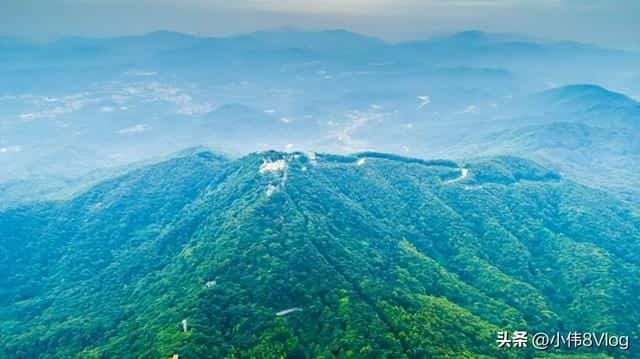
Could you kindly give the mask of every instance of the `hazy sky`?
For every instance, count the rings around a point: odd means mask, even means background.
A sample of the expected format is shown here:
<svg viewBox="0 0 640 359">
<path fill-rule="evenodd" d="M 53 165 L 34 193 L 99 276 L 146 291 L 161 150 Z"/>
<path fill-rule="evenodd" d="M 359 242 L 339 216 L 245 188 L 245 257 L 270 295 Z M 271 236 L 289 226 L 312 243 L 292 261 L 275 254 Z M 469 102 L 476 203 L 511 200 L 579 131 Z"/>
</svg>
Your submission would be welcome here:
<svg viewBox="0 0 640 359">
<path fill-rule="evenodd" d="M 91 35 L 104 36 L 141 33 L 163 29 L 207 35 L 223 35 L 284 26 L 314 29 L 342 28 L 374 35 L 392 40 L 408 39 L 471 29 L 499 32 L 515 32 L 543 38 L 577 40 L 611 47 L 640 49 L 640 0 L 392 0 L 332 0 L 316 1 L 294 0 L 0 0 L 0 34 L 24 37 L 50 38 L 65 35 Z"/>
</svg>

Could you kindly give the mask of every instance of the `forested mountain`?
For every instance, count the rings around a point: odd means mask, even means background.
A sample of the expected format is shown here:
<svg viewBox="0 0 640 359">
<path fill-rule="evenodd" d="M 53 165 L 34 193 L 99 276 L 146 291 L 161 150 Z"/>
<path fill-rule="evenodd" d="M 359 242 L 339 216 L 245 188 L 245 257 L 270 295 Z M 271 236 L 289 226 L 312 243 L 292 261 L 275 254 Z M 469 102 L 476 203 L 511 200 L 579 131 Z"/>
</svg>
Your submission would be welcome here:
<svg viewBox="0 0 640 359">
<path fill-rule="evenodd" d="M 532 349 L 497 349 L 495 336 L 499 330 L 558 331 L 606 331 L 639 339 L 640 217 L 636 210 L 602 192 L 578 185 L 532 162 L 514 157 L 497 157 L 469 163 L 420 160 L 370 152 L 347 156 L 302 153 L 260 152 L 234 160 L 198 148 L 102 182 L 69 200 L 22 205 L 0 213 L 0 358 L 163 358 L 177 353 L 182 358 L 312 358 L 405 358 L 499 358 L 564 357 L 564 353 L 536 352 Z M 630 352 L 612 350 L 605 355 L 638 357 L 638 349 L 632 345 Z M 576 352 L 581 357 L 599 357 L 595 353 Z"/>
<path fill-rule="evenodd" d="M 636 171 L 640 163 L 640 103 L 622 94 L 610 91 L 598 86 L 581 84 L 559 87 L 514 101 L 503 117 L 495 117 L 490 120 L 482 120 L 484 130 L 479 130 L 447 151 L 457 147 L 456 156 L 461 157 L 493 156 L 507 154 L 529 158 L 552 168 L 581 183 L 610 191 L 625 199 L 640 203 L 640 171 Z"/>
</svg>

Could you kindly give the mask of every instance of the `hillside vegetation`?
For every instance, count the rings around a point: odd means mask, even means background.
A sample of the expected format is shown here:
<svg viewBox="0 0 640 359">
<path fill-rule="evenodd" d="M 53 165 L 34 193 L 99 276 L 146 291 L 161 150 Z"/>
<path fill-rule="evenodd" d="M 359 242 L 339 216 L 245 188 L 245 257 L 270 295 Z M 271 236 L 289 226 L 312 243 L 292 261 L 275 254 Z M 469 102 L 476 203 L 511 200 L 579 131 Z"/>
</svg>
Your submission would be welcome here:
<svg viewBox="0 0 640 359">
<path fill-rule="evenodd" d="M 69 200 L 25 205 L 0 211 L 0 358 L 166 358 L 175 353 L 184 358 L 526 358 L 568 354 L 519 349 L 497 349 L 495 336 L 499 330 L 558 331 L 602 331 L 639 338 L 640 308 L 640 215 L 606 194 L 571 182 L 531 161 L 501 156 L 478 162 L 424 161 L 367 152 L 347 157 L 306 153 L 261 152 L 233 160 L 199 149 L 103 182 Z M 612 350 L 603 356 L 638 357 L 637 347 L 628 352 Z M 596 353 L 572 352 L 567 357 L 602 357 Z"/>
</svg>

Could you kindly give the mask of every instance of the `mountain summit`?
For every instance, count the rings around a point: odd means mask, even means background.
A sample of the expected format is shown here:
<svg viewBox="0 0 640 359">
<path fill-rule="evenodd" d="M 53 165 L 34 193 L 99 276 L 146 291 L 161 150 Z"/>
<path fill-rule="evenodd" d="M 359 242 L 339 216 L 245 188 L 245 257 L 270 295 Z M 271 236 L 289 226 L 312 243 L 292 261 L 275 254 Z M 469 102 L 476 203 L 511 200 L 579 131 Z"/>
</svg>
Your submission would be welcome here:
<svg viewBox="0 0 640 359">
<path fill-rule="evenodd" d="M 585 110 L 591 107 L 604 105 L 614 107 L 627 107 L 638 106 L 637 102 L 622 94 L 608 90 L 600 86 L 589 84 L 573 84 L 548 90 L 538 95 L 538 99 L 553 107 L 559 107 Z"/>
</svg>

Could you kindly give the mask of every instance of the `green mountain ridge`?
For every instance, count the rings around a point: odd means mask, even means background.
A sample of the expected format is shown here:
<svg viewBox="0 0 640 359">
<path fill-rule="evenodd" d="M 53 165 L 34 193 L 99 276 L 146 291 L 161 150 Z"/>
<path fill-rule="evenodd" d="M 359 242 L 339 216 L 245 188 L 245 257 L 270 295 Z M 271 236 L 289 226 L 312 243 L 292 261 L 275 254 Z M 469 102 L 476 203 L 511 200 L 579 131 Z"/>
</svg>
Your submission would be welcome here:
<svg viewBox="0 0 640 359">
<path fill-rule="evenodd" d="M 185 358 L 351 358 L 527 358 L 554 354 L 525 349 L 497 349 L 495 336 L 499 330 L 557 331 L 603 331 L 630 336 L 637 342 L 640 332 L 639 275 L 640 217 L 635 210 L 603 193 L 571 182 L 530 161 L 506 156 L 462 164 L 451 161 L 428 161 L 376 153 L 339 156 L 326 154 L 262 152 L 231 160 L 199 148 L 103 182 L 70 200 L 27 205 L 0 211 L 0 313 L 0 358 L 162 358 L 176 353 Z M 613 349 L 607 354 L 617 357 L 638 357 L 637 347 L 628 352 Z"/>
<path fill-rule="evenodd" d="M 640 163 L 640 142 L 638 136 L 640 125 L 640 104 L 621 93 L 611 91 L 596 85 L 580 84 L 554 88 L 518 101 L 514 108 L 521 107 L 521 114 L 512 114 L 500 119 L 493 119 L 479 123 L 490 130 L 473 131 L 457 143 L 434 153 L 441 155 L 446 152 L 457 158 L 475 158 L 508 154 L 533 160 L 558 172 L 568 179 L 613 193 L 622 199 L 638 205 L 640 198 L 639 185 L 640 178 L 636 169 Z"/>
<path fill-rule="evenodd" d="M 527 126 L 513 130 L 500 131 L 486 137 L 465 149 L 467 153 L 473 152 L 477 155 L 494 156 L 505 152 L 535 160 L 560 172 L 567 177 L 595 188 L 600 188 L 616 194 L 620 198 L 637 204 L 640 199 L 637 184 L 640 178 L 636 169 L 640 161 L 640 146 L 637 140 L 637 134 L 632 130 L 621 128 L 603 128 L 576 122 L 553 122 L 548 124 Z"/>
</svg>

